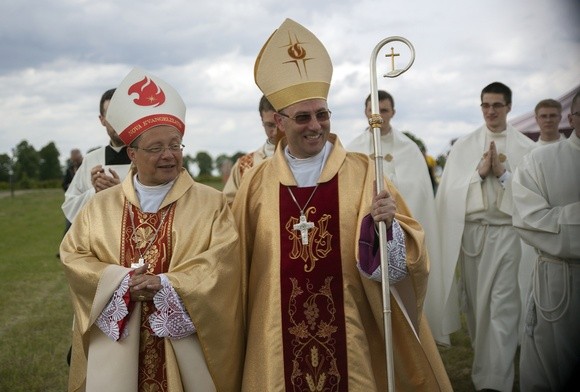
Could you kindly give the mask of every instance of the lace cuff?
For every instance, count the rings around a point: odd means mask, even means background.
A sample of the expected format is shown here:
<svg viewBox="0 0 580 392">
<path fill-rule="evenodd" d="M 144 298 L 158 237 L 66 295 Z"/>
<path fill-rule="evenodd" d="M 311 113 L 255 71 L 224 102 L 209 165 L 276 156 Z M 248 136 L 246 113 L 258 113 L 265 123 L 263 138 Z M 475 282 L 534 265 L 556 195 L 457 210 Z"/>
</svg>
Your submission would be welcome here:
<svg viewBox="0 0 580 392">
<path fill-rule="evenodd" d="M 408 274 L 406 263 L 406 249 L 404 232 L 397 220 L 394 219 L 390 229 L 392 233 L 392 239 L 388 239 L 387 244 L 387 258 L 388 265 L 389 283 L 393 284 L 398 282 L 405 278 Z M 380 282 L 381 280 L 382 271 L 379 259 L 378 263 L 367 260 L 362 260 L 365 256 L 361 251 L 361 261 L 357 263 L 357 267 L 363 276 L 372 280 Z M 380 258 L 379 252 L 373 252 L 373 258 L 376 259 Z M 378 242 L 378 238 L 373 233 L 373 242 Z M 372 271 L 367 268 L 371 265 L 373 266 L 378 265 Z M 370 256 L 367 251 L 366 257 Z"/>
<path fill-rule="evenodd" d="M 196 329 L 183 304 L 179 296 L 175 290 L 170 284 L 168 280 L 164 275 L 160 275 L 163 287 L 152 299 L 157 310 L 149 317 L 149 323 L 155 335 L 159 337 L 167 337 L 177 339 L 183 338 L 196 332 Z"/>
<path fill-rule="evenodd" d="M 127 317 L 132 309 L 132 304 L 130 301 L 129 280 L 134 271 L 130 271 L 124 278 L 117 289 L 113 294 L 109 302 L 98 317 L 95 323 L 103 333 L 113 340 L 117 341 L 127 336 L 128 332 L 125 328 L 128 318 Z"/>
</svg>

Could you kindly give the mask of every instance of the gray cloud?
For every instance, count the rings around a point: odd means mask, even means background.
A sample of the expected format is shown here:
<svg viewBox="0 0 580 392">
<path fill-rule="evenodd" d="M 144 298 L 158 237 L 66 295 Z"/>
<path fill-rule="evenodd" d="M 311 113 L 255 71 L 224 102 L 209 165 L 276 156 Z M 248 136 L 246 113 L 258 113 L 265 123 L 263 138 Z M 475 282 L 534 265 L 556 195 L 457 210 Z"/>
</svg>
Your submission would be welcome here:
<svg viewBox="0 0 580 392">
<path fill-rule="evenodd" d="M 334 62 L 334 75 L 329 101 L 333 114 L 333 130 L 347 143 L 366 127 L 362 104 L 369 92 L 369 59 L 373 47 L 386 36 L 401 35 L 413 42 L 418 54 L 410 71 L 395 79 L 379 79 L 379 87 L 395 94 L 397 113 L 392 123 L 401 130 L 409 130 L 424 140 L 432 154 L 444 153 L 451 139 L 474 130 L 482 121 L 478 105 L 481 88 L 496 79 L 508 84 L 515 93 L 511 118 L 531 110 L 539 99 L 559 96 L 578 84 L 580 72 L 580 9 L 577 1 L 569 0 L 555 2 L 547 0 L 513 1 L 492 0 L 476 3 L 457 0 L 395 3 L 370 1 L 299 1 L 286 4 L 272 1 L 222 1 L 209 4 L 180 0 L 154 1 L 111 1 L 59 0 L 41 3 L 26 0 L 3 2 L 0 7 L 0 152 L 5 153 L 25 138 L 38 149 L 53 140 L 65 158 L 72 148 L 88 149 L 106 142 L 106 134 L 98 121 L 98 101 L 102 92 L 117 85 L 133 66 L 140 66 L 173 84 L 183 96 L 188 108 L 185 144 L 190 155 L 204 149 L 214 156 L 252 150 L 264 141 L 257 110 L 260 93 L 253 81 L 254 60 L 263 43 L 285 17 L 292 17 L 314 32 L 326 46 Z"/>
</svg>

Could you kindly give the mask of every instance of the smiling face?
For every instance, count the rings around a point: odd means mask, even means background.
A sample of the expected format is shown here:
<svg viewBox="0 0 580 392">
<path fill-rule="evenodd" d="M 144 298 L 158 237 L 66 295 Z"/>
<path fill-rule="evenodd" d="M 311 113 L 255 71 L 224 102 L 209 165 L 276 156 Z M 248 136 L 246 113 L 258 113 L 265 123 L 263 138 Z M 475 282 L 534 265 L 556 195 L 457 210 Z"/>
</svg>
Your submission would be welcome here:
<svg viewBox="0 0 580 392">
<path fill-rule="evenodd" d="M 493 132 L 503 132 L 507 127 L 507 115 L 511 109 L 511 104 L 507 104 L 506 100 L 503 94 L 497 93 L 484 93 L 482 96 L 482 110 L 485 122 L 489 130 Z"/>
<path fill-rule="evenodd" d="M 288 117 L 277 113 L 274 117 L 280 131 L 284 133 L 287 139 L 288 147 L 290 154 L 300 159 L 311 157 L 317 155 L 323 148 L 328 138 L 330 131 L 330 120 L 329 118 L 324 121 L 317 120 L 315 113 L 328 110 L 327 103 L 324 99 L 311 99 L 294 104 L 279 111 Z M 310 114 L 310 121 L 304 124 L 299 124 L 293 119 L 298 115 L 306 115 Z"/>
<path fill-rule="evenodd" d="M 173 151 L 167 147 L 181 145 L 182 139 L 181 133 L 173 127 L 162 125 L 150 129 L 143 133 L 133 144 L 133 146 L 128 148 L 128 155 L 137 168 L 137 173 L 139 181 L 144 185 L 151 186 L 162 185 L 175 179 L 178 175 L 183 165 L 183 156 L 181 150 Z M 162 151 L 156 153 L 146 150 L 156 148 L 162 148 Z"/>
</svg>

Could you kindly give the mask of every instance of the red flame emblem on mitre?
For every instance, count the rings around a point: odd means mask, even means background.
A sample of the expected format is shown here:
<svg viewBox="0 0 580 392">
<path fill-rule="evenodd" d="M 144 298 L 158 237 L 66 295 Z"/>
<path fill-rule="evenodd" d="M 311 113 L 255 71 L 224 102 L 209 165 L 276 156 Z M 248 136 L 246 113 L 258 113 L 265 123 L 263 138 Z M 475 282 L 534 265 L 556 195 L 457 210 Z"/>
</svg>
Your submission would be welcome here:
<svg viewBox="0 0 580 392">
<path fill-rule="evenodd" d="M 135 93 L 139 96 L 133 100 L 136 105 L 143 106 L 159 106 L 165 102 L 165 95 L 162 89 L 155 84 L 149 77 L 145 76 L 143 80 L 132 85 L 128 90 L 128 95 Z"/>
<path fill-rule="evenodd" d="M 299 60 L 299 59 L 303 59 L 306 55 L 306 51 L 304 47 L 299 44 L 301 43 L 297 42 L 288 47 L 288 53 L 291 58 Z"/>
</svg>

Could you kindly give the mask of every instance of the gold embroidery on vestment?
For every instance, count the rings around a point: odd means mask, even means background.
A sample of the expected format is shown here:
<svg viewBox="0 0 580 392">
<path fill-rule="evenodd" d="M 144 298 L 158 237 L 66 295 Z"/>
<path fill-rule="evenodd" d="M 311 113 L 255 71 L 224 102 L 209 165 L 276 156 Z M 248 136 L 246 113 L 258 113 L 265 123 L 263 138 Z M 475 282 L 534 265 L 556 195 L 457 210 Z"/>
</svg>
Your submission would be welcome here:
<svg viewBox="0 0 580 392">
<path fill-rule="evenodd" d="M 323 214 L 312 229 L 308 232 L 308 244 L 304 245 L 302 243 L 300 233 L 294 230 L 294 225 L 299 222 L 299 218 L 291 217 L 286 224 L 285 227 L 289 234 L 289 238 L 292 242 L 292 249 L 289 256 L 291 260 L 301 259 L 305 262 L 304 269 L 305 272 L 311 272 L 315 267 L 317 261 L 326 257 L 332 250 L 331 242 L 332 236 L 328 230 L 328 225 L 331 218 L 330 214 Z M 316 213 L 316 207 L 310 207 L 304 212 L 307 219 L 310 213 Z"/>
<path fill-rule="evenodd" d="M 292 285 L 292 293 L 289 301 L 288 312 L 292 326 L 287 329 L 294 336 L 292 343 L 294 359 L 292 360 L 293 368 L 291 381 L 294 386 L 302 385 L 305 380 L 310 391 L 335 391 L 339 384 L 341 377 L 337 367 L 336 348 L 336 342 L 332 335 L 338 331 L 335 317 L 336 309 L 330 286 L 333 277 L 327 277 L 323 286 L 319 288 L 317 292 L 308 279 L 305 290 L 299 286 L 297 278 L 290 278 Z M 304 315 L 306 319 L 299 322 L 294 318 L 300 308 L 304 308 Z M 323 304 L 327 320 L 321 319 L 317 301 Z M 298 299 L 303 293 L 307 295 L 300 307 Z"/>
<path fill-rule="evenodd" d="M 162 231 L 164 227 L 157 227 L 166 223 L 164 221 L 160 222 L 157 214 L 138 211 L 137 214 L 135 231 L 133 233 L 131 237 L 135 244 L 135 249 L 140 250 L 146 250 L 142 257 L 148 264 L 148 272 L 153 273 L 160 257 L 161 252 L 155 241 L 158 231 Z M 148 249 L 149 243 L 151 245 Z"/>
</svg>

